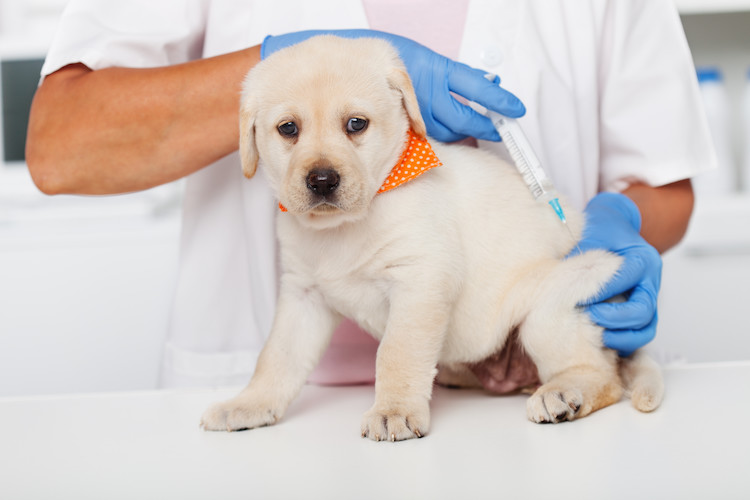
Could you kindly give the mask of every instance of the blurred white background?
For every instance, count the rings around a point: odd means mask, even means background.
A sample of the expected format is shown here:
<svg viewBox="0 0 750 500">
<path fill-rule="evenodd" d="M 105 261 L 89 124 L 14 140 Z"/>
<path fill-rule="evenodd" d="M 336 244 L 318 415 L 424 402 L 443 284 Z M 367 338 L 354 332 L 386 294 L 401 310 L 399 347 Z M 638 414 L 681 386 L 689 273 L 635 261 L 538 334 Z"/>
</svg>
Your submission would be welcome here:
<svg viewBox="0 0 750 500">
<path fill-rule="evenodd" d="M 37 73 L 66 0 L 0 0 L 0 76 L 3 112 L 0 172 L 0 396 L 156 388 L 159 362 L 177 264 L 181 183 L 177 183 L 141 193 L 106 198 L 41 195 L 34 187 L 19 155 L 18 132 L 24 111 L 16 109 L 25 92 L 33 92 Z M 745 313 L 750 307 L 750 189 L 750 175 L 740 173 L 750 130 L 742 123 L 740 111 L 750 66 L 750 0 L 676 0 L 697 66 L 715 66 L 722 71 L 731 113 L 730 142 L 735 164 L 730 166 L 734 183 L 730 192 L 700 196 L 687 239 L 665 256 L 659 331 L 649 349 L 662 363 L 705 362 L 750 359 L 750 327 Z"/>
<path fill-rule="evenodd" d="M 156 387 L 161 351 L 177 268 L 181 183 L 176 183 L 140 193 L 109 197 L 45 196 L 35 189 L 22 159 L 25 110 L 19 109 L 19 101 L 25 101 L 36 87 L 41 63 L 67 0 L 0 0 L 0 89 L 3 112 L 0 163 L 0 396 L 76 392 L 147 389 Z"/>
</svg>

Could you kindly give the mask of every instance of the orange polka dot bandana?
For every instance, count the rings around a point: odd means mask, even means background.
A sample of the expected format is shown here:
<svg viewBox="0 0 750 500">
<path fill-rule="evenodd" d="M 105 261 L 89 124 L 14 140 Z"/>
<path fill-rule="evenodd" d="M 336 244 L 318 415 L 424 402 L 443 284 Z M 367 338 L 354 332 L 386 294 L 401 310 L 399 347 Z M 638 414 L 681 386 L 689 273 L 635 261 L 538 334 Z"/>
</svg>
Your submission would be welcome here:
<svg viewBox="0 0 750 500">
<path fill-rule="evenodd" d="M 433 167 L 441 166 L 442 164 L 437 157 L 427 139 L 417 135 L 413 130 L 409 129 L 406 146 L 402 154 L 394 167 L 376 194 L 379 194 L 399 186 L 417 177 Z M 286 212 L 288 210 L 279 202 L 279 207 L 282 212 Z"/>
<path fill-rule="evenodd" d="M 397 163 L 377 193 L 379 194 L 399 186 L 413 179 L 434 167 L 441 166 L 442 164 L 435 154 L 426 138 L 419 137 L 411 128 L 408 132 L 407 145 Z"/>
</svg>

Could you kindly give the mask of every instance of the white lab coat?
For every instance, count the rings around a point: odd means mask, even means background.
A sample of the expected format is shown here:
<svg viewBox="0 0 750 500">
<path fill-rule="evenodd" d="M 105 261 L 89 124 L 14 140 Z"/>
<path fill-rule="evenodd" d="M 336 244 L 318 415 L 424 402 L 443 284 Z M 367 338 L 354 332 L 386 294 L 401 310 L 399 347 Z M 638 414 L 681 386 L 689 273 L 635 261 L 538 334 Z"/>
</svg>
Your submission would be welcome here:
<svg viewBox="0 0 750 500">
<path fill-rule="evenodd" d="M 556 186 L 580 209 L 599 190 L 620 190 L 637 180 L 657 186 L 687 178 L 714 166 L 715 160 L 699 99 L 692 62 L 678 16 L 670 0 L 470 0 L 459 60 L 501 76 L 504 87 L 518 95 L 528 108 L 522 124 Z M 272 323 L 278 276 L 273 219 L 278 209 L 261 173 L 249 181 L 243 179 L 235 153 L 188 177 L 185 196 L 180 269 L 164 356 L 163 386 L 239 384 L 247 382 Z M 221 54 L 261 43 L 265 36 L 306 29 L 367 28 L 367 20 L 361 2 L 348 0 L 306 1 L 177 0 L 112 2 L 72 0 L 42 71 L 44 75 L 75 61 L 96 69 L 108 66 L 153 67 Z M 502 144 L 482 143 L 486 147 L 506 156 Z"/>
</svg>

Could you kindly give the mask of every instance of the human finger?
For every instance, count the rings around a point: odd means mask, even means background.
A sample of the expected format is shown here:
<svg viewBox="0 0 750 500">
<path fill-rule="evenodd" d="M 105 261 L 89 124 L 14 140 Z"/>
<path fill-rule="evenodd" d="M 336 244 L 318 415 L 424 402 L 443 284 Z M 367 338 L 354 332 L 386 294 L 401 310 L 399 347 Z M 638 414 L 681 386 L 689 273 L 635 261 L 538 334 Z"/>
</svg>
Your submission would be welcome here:
<svg viewBox="0 0 750 500">
<path fill-rule="evenodd" d="M 473 68 L 461 63 L 455 63 L 449 68 L 447 82 L 449 90 L 469 100 L 477 103 L 487 108 L 512 118 L 518 118 L 525 114 L 525 107 L 519 98 L 496 83 L 485 78 L 486 72 Z"/>
<path fill-rule="evenodd" d="M 606 347 L 616 350 L 620 356 L 625 357 L 629 356 L 638 349 L 646 345 L 655 337 L 658 320 L 658 316 L 656 314 L 652 321 L 645 328 L 634 330 L 613 330 L 605 329 L 603 333 L 603 342 Z"/>
<path fill-rule="evenodd" d="M 613 329 L 639 329 L 644 328 L 651 323 L 657 312 L 657 299 L 656 292 L 647 284 L 636 286 L 624 302 L 601 302 L 587 306 L 586 310 L 593 321 L 604 328 Z"/>
</svg>

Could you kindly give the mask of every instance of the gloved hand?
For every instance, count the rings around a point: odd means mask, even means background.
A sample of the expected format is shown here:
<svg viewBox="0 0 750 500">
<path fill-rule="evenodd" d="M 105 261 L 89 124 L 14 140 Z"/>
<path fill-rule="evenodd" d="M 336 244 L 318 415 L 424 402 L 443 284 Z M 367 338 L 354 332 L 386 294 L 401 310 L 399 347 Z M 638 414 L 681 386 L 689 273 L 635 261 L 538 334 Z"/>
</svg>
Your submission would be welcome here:
<svg viewBox="0 0 750 500">
<path fill-rule="evenodd" d="M 600 193 L 589 202 L 585 210 L 586 224 L 579 246 L 582 251 L 593 249 L 606 249 L 625 258 L 617 273 L 596 296 L 583 304 L 594 322 L 605 328 L 603 339 L 605 346 L 617 350 L 621 356 L 628 356 L 654 338 L 657 324 L 657 297 L 660 286 L 662 263 L 659 253 L 640 236 L 641 220 L 640 212 L 634 202 L 624 195 L 613 193 Z M 621 294 L 625 294 L 626 302 L 608 302 L 606 301 Z"/>
<path fill-rule="evenodd" d="M 392 44 L 398 51 L 408 71 L 415 89 L 421 112 L 429 135 L 442 142 L 453 142 L 470 136 L 480 139 L 499 141 L 500 137 L 489 119 L 453 98 L 451 92 L 509 117 L 516 118 L 525 114 L 525 108 L 518 98 L 499 86 L 499 78 L 489 82 L 485 77 L 485 72 L 451 60 L 409 39 L 383 32 L 370 30 L 341 30 L 327 31 L 311 30 L 266 37 L 261 47 L 261 58 L 264 59 L 279 49 L 293 45 L 316 35 L 331 34 L 348 38 L 360 38 L 367 37 L 384 39 Z"/>
</svg>

